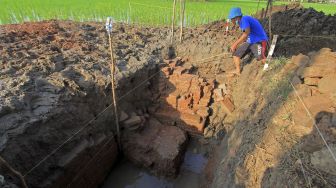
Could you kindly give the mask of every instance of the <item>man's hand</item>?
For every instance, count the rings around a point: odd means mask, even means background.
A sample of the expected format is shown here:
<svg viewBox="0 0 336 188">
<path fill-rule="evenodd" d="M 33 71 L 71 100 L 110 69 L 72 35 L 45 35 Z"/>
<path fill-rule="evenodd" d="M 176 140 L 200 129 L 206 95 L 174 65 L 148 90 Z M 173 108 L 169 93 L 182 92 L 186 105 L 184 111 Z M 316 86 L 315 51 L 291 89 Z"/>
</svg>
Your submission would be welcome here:
<svg viewBox="0 0 336 188">
<path fill-rule="evenodd" d="M 237 47 L 236 43 L 235 45 L 234 43 L 232 46 L 231 44 L 230 50 L 232 53 L 236 51 Z"/>
<path fill-rule="evenodd" d="M 246 41 L 250 32 L 250 28 L 246 28 L 248 29 L 245 29 L 243 33 L 239 39 L 234 43 L 231 45 L 230 50 L 232 53 L 236 51 L 237 47 L 237 46 Z"/>
</svg>

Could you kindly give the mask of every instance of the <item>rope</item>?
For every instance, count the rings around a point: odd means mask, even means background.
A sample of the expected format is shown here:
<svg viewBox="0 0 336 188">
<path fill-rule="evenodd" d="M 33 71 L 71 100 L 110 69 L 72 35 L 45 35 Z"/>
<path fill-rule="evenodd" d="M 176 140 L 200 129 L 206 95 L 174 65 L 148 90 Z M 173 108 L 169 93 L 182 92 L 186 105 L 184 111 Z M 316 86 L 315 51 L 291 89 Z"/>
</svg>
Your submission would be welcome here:
<svg viewBox="0 0 336 188">
<path fill-rule="evenodd" d="M 225 52 L 217 55 L 216 55 L 206 58 L 194 61 L 188 62 L 190 63 L 205 62 L 207 60 L 209 60 L 213 58 L 218 57 L 225 55 L 229 55 L 230 54 L 231 55 L 232 53 Z M 230 58 L 232 57 L 230 56 L 226 58 Z"/>
<path fill-rule="evenodd" d="M 111 104 L 102 111 L 94 118 L 89 121 L 81 128 L 77 131 L 71 136 L 67 139 L 60 145 L 50 153 L 46 156 L 32 168 L 27 172 L 24 174 L 24 178 L 25 177 L 29 174 L 45 161 L 54 154 L 60 149 L 74 137 L 77 135 L 86 128 L 95 120 L 99 117 L 109 108 L 114 104 Z"/>
<path fill-rule="evenodd" d="M 281 34 L 276 34 L 278 35 L 286 37 L 286 36 L 289 37 L 299 37 L 314 38 L 323 38 L 332 39 L 336 39 L 336 36 L 330 35 L 329 36 L 325 35 L 326 36 L 320 35 L 299 35 L 301 34 L 297 35 L 293 35 Z"/>
<path fill-rule="evenodd" d="M 301 170 L 305 180 L 306 184 L 307 185 L 309 185 L 306 187 L 311 187 L 309 180 L 306 175 L 302 162 L 301 158 L 299 157 L 301 156 L 296 156 L 298 157 L 294 157 L 299 161 L 301 169 Z M 288 114 L 289 112 L 285 105 L 284 104 L 284 108 L 287 112 Z"/>
<path fill-rule="evenodd" d="M 24 177 L 26 176 L 34 170 L 45 161 L 54 154 L 60 149 L 73 138 L 86 128 L 94 121 L 99 118 L 102 114 L 106 112 L 108 108 L 109 108 L 114 104 L 112 103 L 102 111 L 94 118 L 92 119 L 87 123 L 80 129 L 67 139 L 60 145 L 49 154 L 46 156 L 32 168 L 24 175 Z M 139 85 L 135 87 L 125 94 L 118 99 L 117 101 L 119 101 L 138 88 L 145 83 L 147 83 L 149 79 L 153 78 L 155 75 L 161 72 L 161 70 L 155 73 L 147 79 L 139 84 Z"/>
<path fill-rule="evenodd" d="M 310 119 L 312 120 L 315 127 L 318 133 L 322 139 L 327 148 L 331 155 L 334 161 L 336 162 L 336 158 L 334 153 L 332 151 L 325 139 L 322 133 L 318 127 L 315 120 L 312 116 L 310 112 L 307 107 L 298 93 L 296 89 L 292 83 L 292 82 L 289 81 L 295 92 L 295 93 L 304 107 Z"/>
<path fill-rule="evenodd" d="M 33 171 L 45 161 L 49 158 L 59 150 L 67 143 L 73 138 L 86 128 L 94 121 L 98 119 L 102 114 L 106 112 L 108 108 L 109 108 L 114 104 L 112 103 L 103 110 L 95 117 L 93 118 L 85 124 L 84 125 L 84 126 L 77 131 L 71 136 L 67 139 L 60 145 L 50 153 L 41 160 L 28 171 L 24 176 L 25 177 Z M 118 102 L 128 95 L 147 82 L 159 73 L 162 71 L 160 70 L 151 75 L 151 76 L 129 91 L 117 99 Z M 192 61 L 194 62 L 198 62 L 202 61 L 215 57 L 217 57 L 224 54 L 229 54 L 227 53 L 222 53 L 208 58 L 200 59 L 202 60 Z"/>
</svg>

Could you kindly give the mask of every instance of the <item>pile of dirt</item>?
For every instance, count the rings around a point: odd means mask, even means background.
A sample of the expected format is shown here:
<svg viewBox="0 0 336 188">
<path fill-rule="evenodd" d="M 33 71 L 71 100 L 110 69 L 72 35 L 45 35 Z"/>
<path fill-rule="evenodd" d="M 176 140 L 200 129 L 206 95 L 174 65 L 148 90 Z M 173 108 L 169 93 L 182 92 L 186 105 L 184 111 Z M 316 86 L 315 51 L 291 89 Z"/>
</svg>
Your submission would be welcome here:
<svg viewBox="0 0 336 188">
<path fill-rule="evenodd" d="M 272 8 L 272 14 L 277 12 L 286 11 L 290 9 L 294 9 L 303 8 L 303 6 L 299 3 L 289 3 L 291 4 L 283 5 L 273 5 Z M 270 17 L 269 16 L 269 12 L 267 12 L 267 14 L 266 11 L 263 7 L 262 10 L 258 11 L 257 13 L 253 15 L 256 18 L 261 19 L 265 17 Z M 266 16 L 265 16 L 265 12 L 266 14 Z M 270 11 L 269 9 L 268 11 Z"/>
<path fill-rule="evenodd" d="M 319 12 L 311 8 L 307 9 L 301 8 L 277 12 L 272 15 L 272 35 L 278 34 L 279 36 L 278 42 L 274 54 L 276 56 L 284 56 L 288 57 L 302 53 L 306 54 L 312 51 L 317 51 L 322 48 L 331 48 L 332 50 L 336 50 L 336 15 L 326 15 L 322 12 Z M 268 28 L 268 19 L 261 20 L 265 28 Z"/>
</svg>

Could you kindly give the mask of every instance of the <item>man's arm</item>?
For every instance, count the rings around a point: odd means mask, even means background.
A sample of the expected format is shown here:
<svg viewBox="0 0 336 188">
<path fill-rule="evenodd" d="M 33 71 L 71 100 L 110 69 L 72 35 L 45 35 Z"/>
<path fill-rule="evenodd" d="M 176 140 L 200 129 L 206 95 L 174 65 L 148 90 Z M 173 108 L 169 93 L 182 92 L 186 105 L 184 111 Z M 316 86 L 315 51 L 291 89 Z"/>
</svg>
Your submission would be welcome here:
<svg viewBox="0 0 336 188">
<path fill-rule="evenodd" d="M 237 41 L 232 44 L 231 48 L 231 52 L 234 52 L 236 50 L 237 46 L 246 41 L 250 32 L 250 28 L 246 28 L 241 36 Z"/>
</svg>

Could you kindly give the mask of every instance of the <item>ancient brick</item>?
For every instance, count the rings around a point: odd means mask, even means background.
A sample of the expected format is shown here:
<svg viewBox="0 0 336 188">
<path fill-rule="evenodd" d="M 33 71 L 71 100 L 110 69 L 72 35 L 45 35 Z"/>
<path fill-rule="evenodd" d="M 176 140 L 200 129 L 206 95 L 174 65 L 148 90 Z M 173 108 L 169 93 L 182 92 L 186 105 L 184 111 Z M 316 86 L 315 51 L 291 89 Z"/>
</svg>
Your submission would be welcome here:
<svg viewBox="0 0 336 188">
<path fill-rule="evenodd" d="M 175 58 L 175 59 L 168 61 L 169 66 L 172 68 L 174 68 L 182 65 L 182 60 L 181 62 L 180 58 Z"/>
<path fill-rule="evenodd" d="M 198 104 L 198 106 L 203 107 L 207 107 L 209 105 L 210 99 L 211 98 L 202 97 L 204 98 L 201 98 Z"/>
<path fill-rule="evenodd" d="M 206 118 L 209 114 L 209 108 L 207 107 L 201 107 L 197 110 L 197 114 L 201 116 L 202 118 Z"/>
<path fill-rule="evenodd" d="M 200 132 L 203 133 L 205 127 L 205 123 L 203 122 L 200 123 L 192 125 L 194 127 Z"/>
<path fill-rule="evenodd" d="M 312 91 L 309 86 L 308 86 L 304 84 L 300 84 L 295 86 L 299 95 L 299 96 L 303 97 L 307 97 L 312 96 Z"/>
<path fill-rule="evenodd" d="M 177 106 L 177 104 L 178 94 L 174 93 L 171 93 L 171 95 L 170 93 L 166 99 L 166 102 L 170 105 L 172 106 L 170 107 L 176 108 Z"/>
<path fill-rule="evenodd" d="M 173 71 L 171 67 L 165 67 L 160 70 L 163 72 L 166 77 L 167 77 L 172 74 Z"/>
<path fill-rule="evenodd" d="M 224 100 L 224 94 L 222 89 L 218 88 L 219 89 L 214 89 L 215 99 L 215 101 L 218 101 L 216 102 Z"/>
<path fill-rule="evenodd" d="M 191 84 L 193 80 L 196 76 L 191 74 L 183 74 L 178 77 L 179 81 L 183 81 L 187 80 L 187 82 Z"/>
<path fill-rule="evenodd" d="M 334 95 L 336 94 L 336 75 L 334 74 L 330 74 L 332 75 L 328 75 L 324 77 L 319 81 L 318 86 L 319 91 L 322 93 Z"/>
<path fill-rule="evenodd" d="M 142 123 L 142 118 L 139 116 L 133 116 L 131 117 L 127 120 L 126 120 L 123 122 L 123 126 L 128 129 L 133 129 L 131 128 Z"/>
<path fill-rule="evenodd" d="M 311 95 L 314 96 L 322 94 L 321 93 L 318 88 L 319 87 L 313 86 L 309 86 L 309 87 L 311 90 Z"/>
<path fill-rule="evenodd" d="M 221 105 L 222 104 L 224 108 L 227 113 L 232 113 L 234 111 L 235 107 L 234 105 L 228 97 L 224 97 L 224 100 L 221 101 Z"/>
<path fill-rule="evenodd" d="M 201 98 L 201 87 L 197 86 L 196 88 L 198 89 L 193 89 L 192 93 L 193 101 L 194 104 L 198 104 Z"/>
<path fill-rule="evenodd" d="M 204 96 L 206 96 L 210 95 L 211 98 L 211 93 L 213 89 L 214 88 L 210 85 L 206 85 L 208 86 L 204 86 L 203 89 Z"/>
<path fill-rule="evenodd" d="M 177 106 L 178 110 L 183 110 L 191 108 L 191 106 L 192 98 L 189 96 L 183 96 L 178 99 L 178 104 Z"/>
<path fill-rule="evenodd" d="M 181 75 L 188 72 L 188 69 L 187 69 L 183 67 L 175 67 L 174 70 L 174 74 Z"/>
<path fill-rule="evenodd" d="M 304 69 L 303 74 L 301 77 L 305 78 L 307 77 L 316 78 L 320 78 L 326 75 L 327 74 L 336 74 L 336 66 L 318 65 L 315 65 L 308 67 Z"/>
<path fill-rule="evenodd" d="M 196 114 L 195 115 L 187 113 L 181 113 L 180 118 L 183 122 L 189 125 L 194 125 L 198 124 L 202 122 L 202 120 L 201 116 L 200 116 Z"/>
<path fill-rule="evenodd" d="M 320 79 L 319 78 L 315 78 L 308 77 L 304 78 L 304 84 L 312 86 L 317 86 Z"/>
<path fill-rule="evenodd" d="M 183 161 L 183 157 L 185 148 L 187 141 L 187 136 L 182 130 L 177 127 L 173 126 L 167 126 L 163 125 L 155 119 L 151 118 L 148 123 L 141 132 L 133 132 L 126 134 L 122 134 L 123 150 L 125 157 L 133 163 L 144 168 L 146 168 L 151 171 L 155 174 L 162 176 L 175 177 L 178 173 L 179 167 Z"/>
<path fill-rule="evenodd" d="M 313 117 L 316 117 L 317 114 L 322 111 L 327 112 L 333 113 L 333 107 L 332 109 L 333 104 L 331 100 L 328 95 L 324 94 L 319 94 L 319 95 L 303 98 L 303 101 L 306 106 Z M 305 109 L 301 103 L 299 103 L 295 106 L 296 108 L 293 113 L 293 119 L 295 123 L 295 124 L 307 127 L 311 127 L 313 126 L 313 122 L 312 121 L 308 115 Z"/>
</svg>

